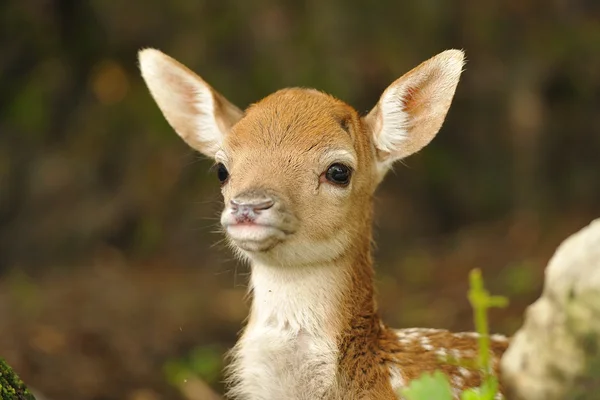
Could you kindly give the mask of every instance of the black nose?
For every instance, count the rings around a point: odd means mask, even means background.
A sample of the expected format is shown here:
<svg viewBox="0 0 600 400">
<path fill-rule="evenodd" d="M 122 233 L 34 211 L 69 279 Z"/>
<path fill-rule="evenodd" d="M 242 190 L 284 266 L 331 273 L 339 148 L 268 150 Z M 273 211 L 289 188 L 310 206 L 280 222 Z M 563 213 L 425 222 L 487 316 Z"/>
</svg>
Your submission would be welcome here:
<svg viewBox="0 0 600 400">
<path fill-rule="evenodd" d="M 250 197 L 240 196 L 242 197 L 237 197 L 231 200 L 231 206 L 233 211 L 241 214 L 251 212 L 257 213 L 263 210 L 269 209 L 274 205 L 274 201 L 269 197 Z"/>
</svg>

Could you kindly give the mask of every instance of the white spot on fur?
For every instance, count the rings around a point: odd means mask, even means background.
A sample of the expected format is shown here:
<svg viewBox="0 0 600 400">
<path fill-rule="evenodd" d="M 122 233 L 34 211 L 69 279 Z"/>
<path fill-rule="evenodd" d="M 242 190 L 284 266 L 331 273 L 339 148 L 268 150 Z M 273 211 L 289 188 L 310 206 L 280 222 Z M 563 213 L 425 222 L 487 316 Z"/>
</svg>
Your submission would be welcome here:
<svg viewBox="0 0 600 400">
<path fill-rule="evenodd" d="M 390 383 L 394 392 L 398 393 L 397 392 L 406 385 L 406 381 L 399 368 L 394 366 L 393 366 L 391 367 L 390 368 Z"/>
<path fill-rule="evenodd" d="M 450 349 L 450 353 L 451 357 L 455 359 L 459 359 L 463 358 L 463 354 L 460 350 L 456 349 Z"/>
<path fill-rule="evenodd" d="M 491 338 L 491 340 L 499 342 L 507 342 L 508 340 L 508 338 L 506 336 L 498 334 L 492 334 L 490 338 Z"/>
<path fill-rule="evenodd" d="M 434 348 L 433 344 L 432 346 L 430 339 L 428 338 L 430 337 L 424 336 L 420 338 L 421 347 L 425 350 L 428 351 L 432 351 Z"/>
<path fill-rule="evenodd" d="M 459 332 L 461 333 L 457 333 L 454 335 L 458 337 L 471 338 L 476 339 L 480 337 L 479 333 L 475 332 Z"/>
<path fill-rule="evenodd" d="M 458 388 L 462 388 L 464 386 L 465 382 L 463 378 L 462 377 L 457 375 L 453 375 L 452 378 L 452 382 L 454 386 Z"/>
<path fill-rule="evenodd" d="M 443 348 L 439 348 L 435 350 L 435 354 L 441 358 L 445 359 L 449 356 L 448 355 L 447 349 Z"/>
<path fill-rule="evenodd" d="M 475 350 L 470 350 L 468 349 L 463 351 L 463 354 L 465 358 L 474 358 L 478 355 L 477 354 Z"/>
<path fill-rule="evenodd" d="M 441 332 L 445 332 L 445 331 L 441 329 L 431 328 L 419 328 L 413 327 L 411 328 L 406 328 L 398 330 L 397 329 L 398 334 L 417 334 L 421 335 L 426 334 L 432 334 Z"/>
<path fill-rule="evenodd" d="M 462 388 L 457 387 L 453 385 L 452 388 L 452 392 L 454 400 L 455 399 L 460 399 L 461 394 L 463 390 L 462 389 Z"/>
</svg>

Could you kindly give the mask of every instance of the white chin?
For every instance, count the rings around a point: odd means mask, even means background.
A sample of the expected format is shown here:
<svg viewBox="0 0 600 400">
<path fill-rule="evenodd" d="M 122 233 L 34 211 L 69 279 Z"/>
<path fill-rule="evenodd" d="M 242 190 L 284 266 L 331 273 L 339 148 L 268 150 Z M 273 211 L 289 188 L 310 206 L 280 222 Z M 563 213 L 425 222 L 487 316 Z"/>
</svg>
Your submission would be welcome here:
<svg viewBox="0 0 600 400">
<path fill-rule="evenodd" d="M 250 252 L 264 252 L 270 250 L 285 239 L 285 233 L 277 228 L 267 226 L 253 225 L 229 225 L 226 229 L 228 235 L 235 245 L 241 249 Z"/>
</svg>

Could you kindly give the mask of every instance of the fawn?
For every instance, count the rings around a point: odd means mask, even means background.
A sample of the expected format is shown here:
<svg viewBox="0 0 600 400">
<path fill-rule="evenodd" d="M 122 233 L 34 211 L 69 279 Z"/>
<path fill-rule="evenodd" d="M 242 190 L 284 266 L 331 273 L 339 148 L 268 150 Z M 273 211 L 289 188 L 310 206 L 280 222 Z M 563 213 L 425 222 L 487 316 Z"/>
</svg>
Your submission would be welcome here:
<svg viewBox="0 0 600 400">
<path fill-rule="evenodd" d="M 190 70 L 158 50 L 146 49 L 139 52 L 141 73 L 152 95 L 170 125 L 194 149 L 215 160 L 225 206 L 220 221 L 233 250 L 251 264 L 250 290 L 253 298 L 248 323 L 232 353 L 232 361 L 228 370 L 229 396 L 236 399 L 346 399 L 397 399 L 401 388 L 423 373 L 440 369 L 450 377 L 457 397 L 461 389 L 480 384 L 478 371 L 444 362 L 444 357 L 475 358 L 477 334 L 428 329 L 390 330 L 378 317 L 373 291 L 372 232 L 372 200 L 375 190 L 394 162 L 415 153 L 429 143 L 440 129 L 449 108 L 464 65 L 464 52 L 450 49 L 426 61 L 389 85 L 369 115 L 361 116 L 348 104 L 314 89 L 294 88 L 282 89 L 241 111 Z M 509 343 L 506 338 L 494 334 L 491 341 L 495 366 Z"/>
</svg>

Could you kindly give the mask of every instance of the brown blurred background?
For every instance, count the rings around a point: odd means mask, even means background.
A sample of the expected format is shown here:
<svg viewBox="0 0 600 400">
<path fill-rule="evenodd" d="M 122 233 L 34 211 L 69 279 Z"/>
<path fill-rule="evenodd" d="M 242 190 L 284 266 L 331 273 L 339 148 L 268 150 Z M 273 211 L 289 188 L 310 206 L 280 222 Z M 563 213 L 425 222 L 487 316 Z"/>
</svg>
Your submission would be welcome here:
<svg viewBox="0 0 600 400">
<path fill-rule="evenodd" d="M 243 299 L 248 269 L 235 263 L 215 232 L 221 197 L 210 163 L 192 152 L 168 126 L 145 88 L 136 66 L 137 49 L 156 46 L 189 66 L 241 108 L 284 86 L 307 86 L 322 89 L 367 112 L 387 85 L 420 62 L 447 48 L 464 48 L 469 60 L 444 128 L 430 146 L 398 167 L 384 182 L 376 200 L 378 295 L 383 315 L 394 327 L 419 326 L 472 329 L 470 309 L 466 297 L 468 270 L 479 266 L 491 291 L 511 297 L 510 308 L 492 313 L 492 330 L 510 334 L 519 326 L 524 308 L 540 294 L 544 265 L 560 241 L 600 213 L 600 3 L 594 0 L 412 1 L 312 0 L 308 1 L 94 0 L 11 0 L 0 3 L 0 352 L 31 385 L 53 399 L 110 400 L 182 399 L 187 379 L 198 376 L 219 391 L 222 353 L 233 344 L 247 309 Z"/>
</svg>

